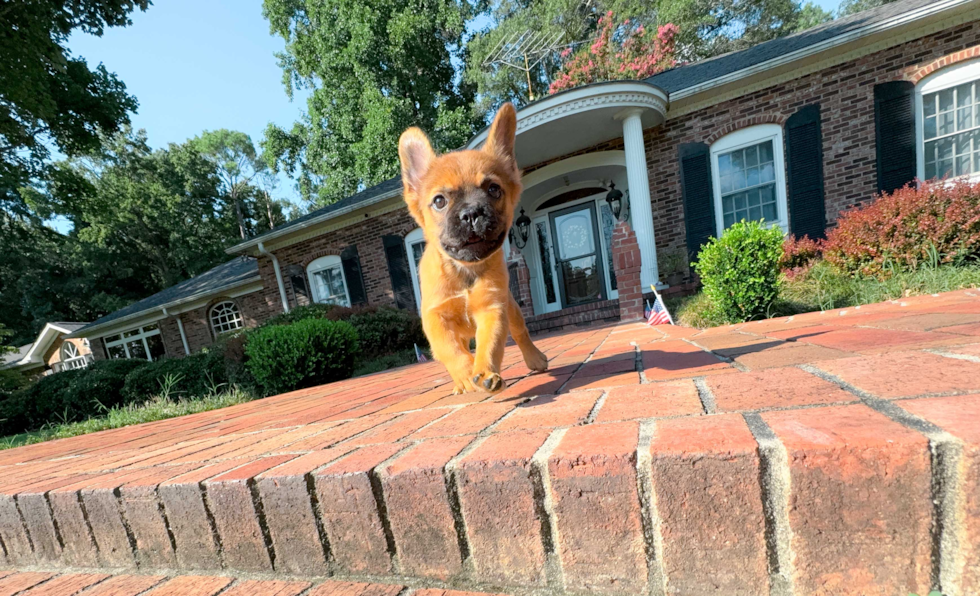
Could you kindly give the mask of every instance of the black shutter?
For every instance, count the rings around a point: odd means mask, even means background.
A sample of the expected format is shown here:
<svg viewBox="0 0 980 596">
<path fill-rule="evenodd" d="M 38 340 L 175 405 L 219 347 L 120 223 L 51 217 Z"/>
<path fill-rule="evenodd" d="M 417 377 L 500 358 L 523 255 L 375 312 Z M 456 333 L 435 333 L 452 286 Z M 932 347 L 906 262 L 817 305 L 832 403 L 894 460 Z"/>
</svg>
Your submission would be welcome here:
<svg viewBox="0 0 980 596">
<path fill-rule="evenodd" d="M 415 309 L 414 294 L 406 249 L 405 250 L 404 237 L 392 235 L 384 235 L 382 238 L 397 308 L 408 309 Z"/>
<path fill-rule="evenodd" d="M 716 224 L 711 175 L 709 146 L 703 143 L 688 143 L 679 146 L 679 159 L 681 174 L 681 185 L 684 204 L 684 212 L 687 238 L 688 256 L 690 260 L 695 260 L 703 244 L 716 234 Z"/>
<path fill-rule="evenodd" d="M 914 84 L 908 81 L 895 81 L 875 85 L 874 91 L 878 192 L 891 192 L 913 181 L 916 175 L 915 127 L 914 118 Z"/>
<path fill-rule="evenodd" d="M 825 234 L 826 222 L 820 104 L 812 104 L 803 107 L 789 118 L 786 123 L 786 133 L 788 200 L 790 232 L 797 237 L 808 236 L 812 239 L 823 238 Z"/>
<path fill-rule="evenodd" d="M 358 251 L 356 245 L 350 245 L 343 250 L 340 255 L 350 300 L 352 305 L 360 305 L 367 304 L 367 299 L 359 257 Z"/>
</svg>

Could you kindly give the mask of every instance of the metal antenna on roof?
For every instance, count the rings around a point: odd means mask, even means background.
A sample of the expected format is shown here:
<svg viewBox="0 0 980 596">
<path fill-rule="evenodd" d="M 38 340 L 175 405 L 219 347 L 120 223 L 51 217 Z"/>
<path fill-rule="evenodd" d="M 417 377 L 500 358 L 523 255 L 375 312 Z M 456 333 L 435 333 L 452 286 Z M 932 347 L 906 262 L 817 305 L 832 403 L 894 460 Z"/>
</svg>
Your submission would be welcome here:
<svg viewBox="0 0 980 596">
<path fill-rule="evenodd" d="M 504 66 L 524 72 L 527 80 L 529 101 L 534 101 L 530 72 L 548 55 L 573 44 L 567 44 L 561 43 L 565 33 L 561 32 L 553 34 L 537 31 L 526 30 L 522 32 L 518 31 L 502 38 L 489 54 L 482 64 L 484 68 Z"/>
</svg>

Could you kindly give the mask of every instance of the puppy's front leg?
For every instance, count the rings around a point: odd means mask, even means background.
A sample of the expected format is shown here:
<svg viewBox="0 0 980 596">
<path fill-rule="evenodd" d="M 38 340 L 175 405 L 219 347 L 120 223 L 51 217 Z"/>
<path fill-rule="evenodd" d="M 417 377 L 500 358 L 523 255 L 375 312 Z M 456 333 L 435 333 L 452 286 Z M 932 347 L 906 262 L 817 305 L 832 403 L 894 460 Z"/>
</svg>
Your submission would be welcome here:
<svg viewBox="0 0 980 596">
<path fill-rule="evenodd" d="M 472 372 L 472 379 L 473 383 L 491 392 L 500 391 L 504 386 L 503 379 L 499 376 L 508 330 L 508 314 L 505 304 L 492 303 L 475 310 L 473 315 L 476 325 L 476 355 Z"/>
<path fill-rule="evenodd" d="M 471 380 L 471 372 L 473 368 L 474 359 L 469 349 L 469 334 L 453 319 L 434 312 L 426 312 L 423 316 L 423 327 L 426 335 L 429 340 L 433 358 L 444 365 L 452 378 L 454 383 L 454 394 L 476 391 L 476 387 Z"/>
</svg>

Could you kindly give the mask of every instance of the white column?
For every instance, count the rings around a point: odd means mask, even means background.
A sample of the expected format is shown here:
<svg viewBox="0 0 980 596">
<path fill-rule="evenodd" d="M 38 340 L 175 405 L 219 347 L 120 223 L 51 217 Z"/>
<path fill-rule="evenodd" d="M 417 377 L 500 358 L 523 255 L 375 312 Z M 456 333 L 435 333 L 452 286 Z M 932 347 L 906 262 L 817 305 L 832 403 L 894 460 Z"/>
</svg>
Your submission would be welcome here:
<svg viewBox="0 0 980 596">
<path fill-rule="evenodd" d="M 180 315 L 179 313 L 173 315 L 176 321 L 181 339 L 183 348 L 186 355 L 190 355 L 190 352 L 185 332 Z M 167 308 L 163 308 L 162 311 L 165 317 L 171 316 L 171 313 L 169 313 Z"/>
<path fill-rule="evenodd" d="M 649 182 L 641 116 L 643 109 L 633 108 L 617 114 L 616 118 L 622 120 L 625 155 L 629 195 L 629 206 L 632 216 L 632 227 L 636 235 L 641 255 L 641 282 L 644 292 L 649 291 L 650 285 L 659 283 L 655 238 Z"/>
</svg>

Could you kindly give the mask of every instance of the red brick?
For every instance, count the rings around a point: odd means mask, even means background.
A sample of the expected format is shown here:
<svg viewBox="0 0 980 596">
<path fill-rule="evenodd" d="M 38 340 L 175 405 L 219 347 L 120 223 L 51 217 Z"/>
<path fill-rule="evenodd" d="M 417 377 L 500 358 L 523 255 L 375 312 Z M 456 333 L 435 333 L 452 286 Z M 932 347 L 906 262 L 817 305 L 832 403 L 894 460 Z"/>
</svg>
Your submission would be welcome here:
<svg viewBox="0 0 980 596">
<path fill-rule="evenodd" d="M 121 575 L 112 577 L 98 584 L 84 592 L 84 596 L 136 596 L 144 594 L 147 590 L 165 580 L 165 578 L 157 576 L 143 576 Z"/>
<path fill-rule="evenodd" d="M 24 572 L 7 576 L 0 579 L 0 596 L 12 596 L 43 582 L 54 576 L 54 573 Z"/>
<path fill-rule="evenodd" d="M 798 341 L 830 348 L 865 353 L 877 353 L 907 349 L 911 346 L 918 348 L 952 345 L 965 342 L 967 338 L 936 333 L 903 331 L 862 327 L 858 328 L 821 327 L 797 330 L 801 336 Z"/>
<path fill-rule="evenodd" d="M 213 519 L 221 541 L 223 563 L 228 568 L 246 571 L 272 571 L 272 565 L 253 502 L 251 483 L 253 477 L 269 469 L 293 459 L 294 455 L 281 455 L 262 458 L 251 463 L 213 478 L 204 482 Z"/>
<path fill-rule="evenodd" d="M 721 361 L 714 355 L 686 342 L 678 340 L 671 340 L 642 346 L 642 354 L 645 377 L 649 380 L 662 380 L 674 378 L 693 377 L 731 370 L 728 364 Z"/>
<path fill-rule="evenodd" d="M 351 582 L 326 581 L 311 590 L 306 596 L 396 596 L 404 590 L 404 586 L 398 585 L 371 584 Z"/>
<path fill-rule="evenodd" d="M 146 596 L 214 596 L 235 580 L 231 578 L 210 576 L 178 576 L 147 592 Z"/>
<path fill-rule="evenodd" d="M 615 388 L 610 390 L 603 405 L 599 411 L 595 422 L 608 422 L 649 418 L 701 414 L 703 410 L 696 386 L 689 380 L 676 381 Z"/>
<path fill-rule="evenodd" d="M 381 425 L 345 442 L 343 445 L 353 447 L 374 444 L 391 443 L 399 440 L 449 413 L 447 410 L 433 409 L 405 413 L 397 418 Z"/>
<path fill-rule="evenodd" d="M 787 367 L 747 373 L 739 372 L 708 377 L 705 381 L 713 393 L 718 411 L 738 411 L 850 402 L 859 401 L 856 396 L 839 388 L 838 386 L 795 367 Z"/>
<path fill-rule="evenodd" d="M 79 593 L 86 588 L 105 580 L 108 576 L 104 575 L 88 574 L 70 574 L 56 577 L 23 593 L 23 596 L 72 596 Z"/>
<path fill-rule="evenodd" d="M 664 548 L 664 567 L 668 583 L 668 594 L 704 594 L 706 585 L 719 594 L 753 596 L 768 592 L 768 579 L 762 498 L 759 482 L 759 461 L 756 442 L 741 416 L 725 415 L 657 421 L 652 446 L 652 482 L 657 498 Z"/>
<path fill-rule="evenodd" d="M 604 377 L 600 376 L 581 377 L 576 375 L 562 388 L 562 393 L 606 388 L 627 385 L 634 385 L 639 384 L 640 380 L 638 373 L 634 372 L 628 372 Z"/>
<path fill-rule="evenodd" d="M 960 589 L 963 594 L 980 593 L 980 395 L 918 399 L 899 402 L 900 407 L 935 424 L 963 442 L 964 474 L 962 485 L 958 490 L 963 503 L 963 535 L 960 540 L 963 558 L 961 569 L 963 573 Z"/>
<path fill-rule="evenodd" d="M 534 483 L 531 476 L 531 459 L 550 434 L 546 429 L 495 434 L 490 436 L 474 450 L 459 461 L 457 469 L 460 501 L 466 523 L 471 555 L 476 574 L 481 580 L 492 584 L 515 585 L 544 585 L 546 556 L 541 534 L 541 522 L 534 498 Z"/>
<path fill-rule="evenodd" d="M 398 444 L 385 444 L 362 448 L 317 472 L 313 476 L 324 528 L 328 538 L 334 563 L 341 569 L 349 573 L 365 573 L 382 574 L 390 572 L 391 564 L 388 548 L 370 477 L 375 467 L 406 446 Z"/>
<path fill-rule="evenodd" d="M 837 376 L 860 389 L 882 398 L 896 398 L 952 392 L 980 391 L 980 364 L 941 356 L 924 352 L 905 352 L 852 358 L 819 363 L 818 368 Z"/>
<path fill-rule="evenodd" d="M 759 351 L 744 353 L 735 357 L 736 362 L 752 370 L 799 365 L 825 360 L 830 360 L 852 356 L 854 353 L 798 342 L 789 342 Z"/>
<path fill-rule="evenodd" d="M 796 588 L 800 593 L 831 596 L 863 596 L 912 592 L 922 594 L 929 592 L 932 509 L 929 449 L 926 437 L 906 428 L 861 404 L 766 413 L 762 415 L 788 450 L 792 501 L 788 517 L 793 534 Z"/>
<path fill-rule="evenodd" d="M 498 424 L 494 430 L 498 432 L 560 426 L 569 426 L 581 423 L 585 420 L 596 402 L 600 394 L 596 392 L 585 392 L 581 393 L 539 397 L 516 408 L 512 414 Z"/>
<path fill-rule="evenodd" d="M 499 404 L 490 403 L 474 405 L 462 408 L 410 435 L 407 439 L 416 440 L 448 436 L 471 435 L 481 431 L 498 420 L 513 409 L 513 404 Z"/>
<path fill-rule="evenodd" d="M 626 422 L 575 427 L 568 430 L 548 460 L 558 534 L 558 548 L 568 589 L 597 592 L 638 593 L 647 591 L 647 568 L 639 499 L 637 491 L 636 458 L 638 427 L 637 423 Z"/>
<path fill-rule="evenodd" d="M 388 518 L 403 572 L 411 575 L 446 579 L 460 572 L 463 567 L 459 543 L 443 470 L 448 462 L 473 440 L 469 436 L 428 440 L 420 443 L 397 457 L 384 471 L 381 480 L 387 506 Z"/>
<path fill-rule="evenodd" d="M 248 580 L 250 581 L 240 581 L 226 591 L 221 592 L 221 596 L 298 596 L 306 590 L 311 584 L 304 582 L 263 581 Z"/>
</svg>

